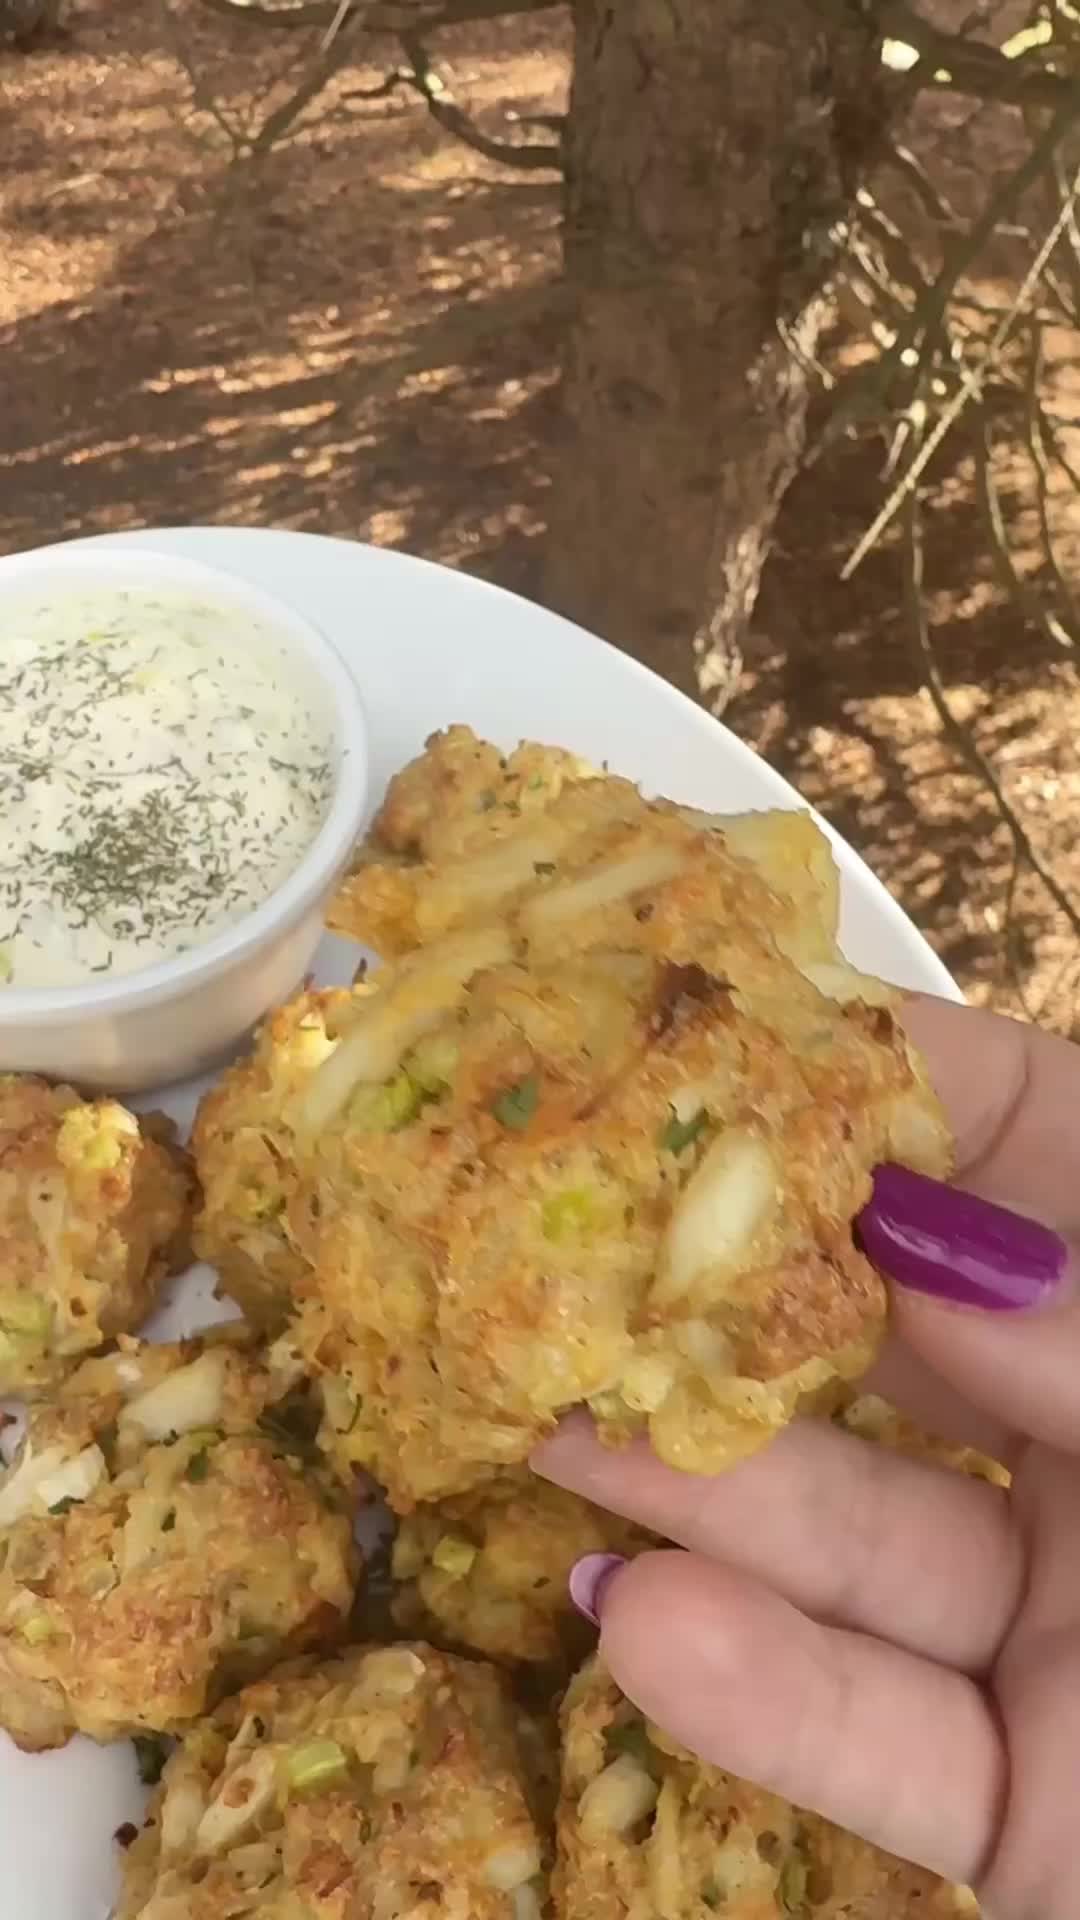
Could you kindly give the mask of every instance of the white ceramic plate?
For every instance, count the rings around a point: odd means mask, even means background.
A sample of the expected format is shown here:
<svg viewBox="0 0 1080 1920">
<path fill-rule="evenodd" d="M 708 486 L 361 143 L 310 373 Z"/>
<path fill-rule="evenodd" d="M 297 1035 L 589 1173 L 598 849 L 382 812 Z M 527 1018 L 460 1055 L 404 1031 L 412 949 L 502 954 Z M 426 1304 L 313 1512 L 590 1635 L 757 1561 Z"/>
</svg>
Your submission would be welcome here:
<svg viewBox="0 0 1080 1920">
<path fill-rule="evenodd" d="M 523 736 L 560 743 L 693 806 L 732 811 L 800 805 L 792 789 L 725 728 L 627 657 L 537 607 L 469 578 L 390 552 L 311 535 L 235 529 L 193 529 L 108 538 L 108 546 L 136 542 L 232 570 L 289 599 L 332 638 L 358 678 L 369 716 L 373 794 L 437 727 L 459 720 L 510 748 Z M 114 1831 L 123 1821 L 140 1818 L 142 1800 L 128 1743 L 102 1750 L 80 1740 L 54 1755 L 22 1756 L 0 1733 L 0 1915 L 5 1920 L 106 1920 L 115 1891 Z M 952 979 L 888 893 L 851 850 L 833 833 L 843 884 L 842 939 L 853 963 L 903 984 L 959 999 Z M 211 1298 L 212 1276 L 203 1268 L 185 1276 L 151 1326 L 154 1334 L 173 1338 L 229 1311 Z M 355 969 L 357 949 L 328 938 L 319 954 L 319 981 L 347 980 Z M 187 1084 L 138 1104 L 164 1106 L 186 1127 L 201 1088 Z"/>
</svg>

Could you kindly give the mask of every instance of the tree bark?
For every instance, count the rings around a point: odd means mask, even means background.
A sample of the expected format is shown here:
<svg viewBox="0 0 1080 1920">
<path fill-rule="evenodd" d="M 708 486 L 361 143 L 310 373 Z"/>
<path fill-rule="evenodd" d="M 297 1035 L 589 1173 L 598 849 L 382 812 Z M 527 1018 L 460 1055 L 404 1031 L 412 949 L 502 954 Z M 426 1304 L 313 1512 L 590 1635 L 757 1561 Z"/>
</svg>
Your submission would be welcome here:
<svg viewBox="0 0 1080 1920">
<path fill-rule="evenodd" d="M 741 638 L 752 609 L 775 515 L 802 449 L 811 356 L 821 321 L 832 230 L 842 216 L 883 116 L 876 9 L 858 0 L 577 0 L 575 68 L 566 140 L 565 265 L 572 312 L 564 369 L 565 440 L 555 475 L 549 535 L 547 597 L 554 606 L 636 654 L 719 711 L 738 677 Z"/>
</svg>

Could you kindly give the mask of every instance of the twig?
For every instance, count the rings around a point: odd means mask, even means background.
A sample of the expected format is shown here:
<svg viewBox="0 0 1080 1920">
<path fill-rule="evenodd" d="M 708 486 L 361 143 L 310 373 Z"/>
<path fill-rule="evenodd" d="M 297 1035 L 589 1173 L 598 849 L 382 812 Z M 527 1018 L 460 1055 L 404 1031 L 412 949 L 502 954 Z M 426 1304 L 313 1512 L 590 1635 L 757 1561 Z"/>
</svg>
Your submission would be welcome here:
<svg viewBox="0 0 1080 1920">
<path fill-rule="evenodd" d="M 423 38 L 417 33 L 402 33 L 399 38 L 409 66 L 408 81 L 422 97 L 432 118 L 441 126 L 488 160 L 520 170 L 559 169 L 561 151 L 559 142 L 505 142 L 486 135 L 459 105 L 436 71 Z"/>
<path fill-rule="evenodd" d="M 841 395 L 805 463 L 811 466 L 848 425 L 880 411 L 892 380 L 905 355 L 918 342 L 938 333 L 954 288 L 975 261 L 1003 219 L 1044 170 L 1063 137 L 1080 115 L 1080 86 L 1073 87 L 1069 103 L 1058 110 L 1020 166 L 1013 170 L 984 206 L 979 216 L 951 247 L 938 275 L 919 299 L 889 350 L 867 371 L 846 382 Z"/>
<path fill-rule="evenodd" d="M 1060 627 L 1062 644 L 1074 648 L 1077 643 L 1077 611 L 1073 593 L 1063 573 L 1057 557 L 1056 543 L 1050 516 L 1050 461 L 1043 438 L 1039 404 L 1039 390 L 1043 369 L 1043 335 L 1038 322 L 1033 320 L 1029 327 L 1030 348 L 1025 386 L 1024 437 L 1034 470 L 1037 507 L 1044 553 L 1070 621 L 1071 631 L 1055 620 L 1054 625 Z"/>
<path fill-rule="evenodd" d="M 976 474 L 979 499 L 990 540 L 993 557 L 1002 584 L 1017 604 L 1026 621 L 1040 628 L 1052 645 L 1071 651 L 1074 642 L 1054 613 L 1043 605 L 1037 590 L 1033 589 L 1018 571 L 1012 555 L 993 468 L 994 449 L 991 424 L 984 419 L 976 450 Z"/>
<path fill-rule="evenodd" d="M 884 148 L 881 161 L 901 175 L 911 187 L 930 216 L 942 226 L 955 227 L 960 224 L 959 217 L 945 197 L 931 180 L 915 155 L 905 146 L 898 144 Z"/>
<path fill-rule="evenodd" d="M 292 93 L 269 115 L 250 143 L 250 153 L 254 158 L 263 155 L 284 138 L 306 108 L 324 89 L 348 56 L 352 41 L 352 22 L 346 18 L 334 37 L 328 40 Z"/>
<path fill-rule="evenodd" d="M 970 401 L 978 397 L 1013 324 L 1023 311 L 1030 293 L 1040 277 L 1061 236 L 1073 199 L 1080 188 L 1079 168 L 1073 180 L 1068 202 L 1063 207 L 1028 270 L 1012 305 L 996 327 L 979 367 L 963 369 L 958 391 L 944 409 L 901 480 L 892 492 L 841 570 L 840 578 L 846 581 L 851 577 L 895 517 L 905 498 L 915 487 L 930 461 Z M 1076 111 L 1075 104 L 1069 115 L 1070 121 Z M 1052 127 L 1058 127 L 1058 115 Z M 1065 130 L 1063 123 L 1057 137 Z"/>
<path fill-rule="evenodd" d="M 1065 917 L 1073 933 L 1080 938 L 1080 913 L 1037 851 L 1009 801 L 996 772 L 950 704 L 931 639 L 924 601 L 924 555 L 921 508 L 917 490 L 911 489 L 903 501 L 905 537 L 904 595 L 911 635 L 921 677 L 943 730 L 974 774 L 990 793 L 1001 820 L 1011 835 L 1015 855 L 1031 868 Z"/>
<path fill-rule="evenodd" d="M 351 0 L 351 11 L 362 15 L 365 29 L 374 33 L 427 32 L 447 26 L 548 10 L 559 4 L 559 0 Z M 198 0 L 203 7 L 219 15 L 255 27 L 292 31 L 329 26 L 339 8 L 340 0 L 288 0 L 282 5 L 266 4 L 264 0 Z"/>
<path fill-rule="evenodd" d="M 320 43 L 319 51 L 323 54 L 327 52 L 343 26 L 346 17 L 354 4 L 354 0 L 338 0 L 337 9 Z"/>
<path fill-rule="evenodd" d="M 221 107 L 214 93 L 206 85 L 193 60 L 187 43 L 173 9 L 166 1 L 160 8 L 160 14 L 174 54 L 185 74 L 191 87 L 192 102 L 198 111 L 205 113 L 212 119 L 227 140 L 234 160 L 246 149 L 247 139 L 242 129 L 233 123 Z M 202 137 L 192 128 L 196 138 Z"/>
<path fill-rule="evenodd" d="M 968 34 L 940 30 L 902 0 L 890 0 L 881 10 L 880 22 L 883 33 L 912 47 L 919 55 L 918 63 L 904 78 L 916 80 L 916 84 L 1021 106 L 1058 109 L 1076 87 L 1071 75 L 1056 73 L 1028 54 L 1010 57 L 998 47 L 971 38 Z"/>
</svg>

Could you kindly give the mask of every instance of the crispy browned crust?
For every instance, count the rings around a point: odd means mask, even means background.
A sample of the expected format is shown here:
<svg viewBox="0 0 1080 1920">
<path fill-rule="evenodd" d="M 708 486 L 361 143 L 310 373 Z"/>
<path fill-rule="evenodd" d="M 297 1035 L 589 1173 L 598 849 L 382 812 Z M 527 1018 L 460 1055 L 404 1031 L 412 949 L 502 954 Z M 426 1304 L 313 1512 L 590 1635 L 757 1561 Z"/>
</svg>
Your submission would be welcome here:
<svg viewBox="0 0 1080 1920">
<path fill-rule="evenodd" d="M 593 1635 L 570 1602 L 566 1580 L 575 1561 L 587 1553 L 610 1550 L 628 1557 L 656 1543 L 644 1530 L 522 1470 L 459 1498 L 419 1508 L 401 1522 L 394 1545 L 393 1574 L 399 1583 L 393 1608 L 400 1628 L 504 1662 L 541 1665 L 563 1675 L 584 1656 Z"/>
<path fill-rule="evenodd" d="M 275 1383 L 242 1333 L 228 1332 L 170 1347 L 123 1342 L 117 1354 L 86 1362 L 70 1376 L 56 1402 L 33 1413 L 27 1439 L 0 1489 L 0 1724 L 27 1750 L 62 1744 L 75 1730 L 105 1740 L 139 1729 L 172 1730 L 189 1723 L 222 1693 L 286 1655 L 330 1643 L 344 1631 L 359 1571 L 349 1504 L 323 1469 L 312 1464 L 300 1408 L 279 1402 Z M 142 1426 L 140 1395 L 168 1383 L 183 1396 L 165 1416 L 181 1429 L 156 1437 Z M 38 1492 L 33 1477 L 45 1465 L 54 1477 Z"/>
<path fill-rule="evenodd" d="M 128 1854 L 117 1920 L 161 1915 L 164 1920 L 296 1920 L 302 1912 L 326 1920 L 375 1920 L 375 1916 L 429 1913 L 457 1920 L 540 1920 L 540 1895 L 528 1882 L 543 1871 L 545 1846 L 534 1824 L 516 1711 L 494 1669 L 446 1656 L 420 1643 L 373 1650 L 356 1649 L 334 1662 L 282 1671 L 232 1699 L 193 1731 L 170 1761 L 151 1811 L 152 1824 Z M 334 1742 L 342 1761 L 338 1772 L 304 1790 L 289 1789 L 289 1757 L 317 1742 Z"/>
<path fill-rule="evenodd" d="M 0 1394 L 36 1395 L 56 1385 L 70 1367 L 112 1335 L 134 1329 L 149 1313 L 163 1278 L 186 1264 L 194 1184 L 191 1166 L 158 1121 L 142 1122 L 111 1099 L 83 1100 L 73 1089 L 30 1077 L 0 1075 Z"/>
<path fill-rule="evenodd" d="M 832 1378 L 855 1379 L 872 1359 L 885 1322 L 885 1287 L 853 1244 L 851 1228 L 883 1158 L 944 1174 L 951 1158 L 946 1125 L 895 1016 L 895 994 L 849 970 L 836 950 L 837 891 L 829 846 L 807 815 L 766 814 L 718 823 L 643 796 L 627 781 L 593 774 L 562 752 L 527 745 L 507 758 L 463 728 L 451 728 L 394 781 L 351 889 L 355 932 L 401 958 L 351 994 L 303 997 L 268 1025 L 252 1058 L 204 1103 L 195 1143 L 207 1195 L 198 1242 L 250 1309 L 270 1318 L 295 1294 L 294 1346 L 326 1393 L 323 1441 L 343 1472 L 359 1466 L 383 1482 L 397 1511 L 465 1493 L 518 1464 L 566 1408 L 585 1401 L 612 1444 L 644 1428 L 663 1459 L 688 1470 L 715 1471 L 762 1444 Z"/>
<path fill-rule="evenodd" d="M 255 1323 L 273 1328 L 284 1320 L 307 1264 L 287 1230 L 287 1207 L 296 1185 L 295 1155 L 289 1121 L 289 1102 L 295 1086 L 311 1075 L 333 1046 L 327 1032 L 337 1010 L 351 999 L 347 992 L 333 989 L 305 993 L 270 1015 L 257 1034 L 251 1054 L 229 1069 L 202 1099 L 196 1116 L 191 1145 L 201 1187 L 201 1201 L 194 1223 L 193 1238 L 196 1255 L 216 1267 L 225 1288 Z"/>
<path fill-rule="evenodd" d="M 314 1140 L 289 1218 L 315 1249 L 295 1338 L 308 1365 L 337 1385 L 325 1444 L 382 1480 L 398 1508 L 460 1492 L 522 1459 L 564 1408 L 587 1400 L 607 1437 L 617 1441 L 646 1424 L 660 1455 L 679 1467 L 712 1471 L 759 1445 L 829 1376 L 857 1377 L 871 1360 L 885 1320 L 885 1289 L 853 1244 L 849 1225 L 869 1195 L 871 1166 L 885 1157 L 912 1157 L 913 1113 L 925 1132 L 915 1148 L 927 1170 L 945 1170 L 948 1147 L 890 1012 L 830 1004 L 772 953 L 769 1002 L 702 968 L 617 946 L 565 960 L 519 962 L 473 977 L 443 1035 L 456 1054 L 452 1083 L 393 1130 L 372 1131 L 343 1116 Z M 680 1221 L 713 1178 L 731 1188 L 731 1206 L 719 1201 L 716 1247 L 676 1256 Z M 698 1134 L 673 1153 L 668 1128 L 689 1090 L 707 1116 Z M 499 1118 L 500 1103 L 525 1086 L 536 1109 L 508 1128 Z"/>
</svg>

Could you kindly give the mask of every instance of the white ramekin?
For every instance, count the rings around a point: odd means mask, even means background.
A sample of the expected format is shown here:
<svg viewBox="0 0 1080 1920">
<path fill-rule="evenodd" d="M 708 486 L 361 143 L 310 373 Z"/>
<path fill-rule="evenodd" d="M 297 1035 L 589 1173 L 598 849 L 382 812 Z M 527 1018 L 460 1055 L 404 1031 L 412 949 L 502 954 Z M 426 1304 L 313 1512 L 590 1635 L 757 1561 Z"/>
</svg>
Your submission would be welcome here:
<svg viewBox="0 0 1080 1920">
<path fill-rule="evenodd" d="M 234 617 L 248 615 L 270 628 L 281 654 L 304 676 L 306 696 L 325 727 L 337 774 L 327 818 L 301 861 L 270 897 L 225 931 L 188 952 L 139 972 L 84 984 L 47 989 L 0 988 L 0 1071 L 34 1072 L 92 1090 L 140 1092 L 195 1075 L 220 1061 L 254 1023 L 297 988 L 320 940 L 323 909 L 365 821 L 369 767 L 366 719 L 357 685 L 338 653 L 316 627 L 286 603 L 229 572 L 150 550 L 90 550 L 77 545 L 22 554 L 0 561 L 0 646 L 7 606 L 55 589 L 57 595 L 104 587 L 179 591 L 228 608 Z"/>
</svg>

